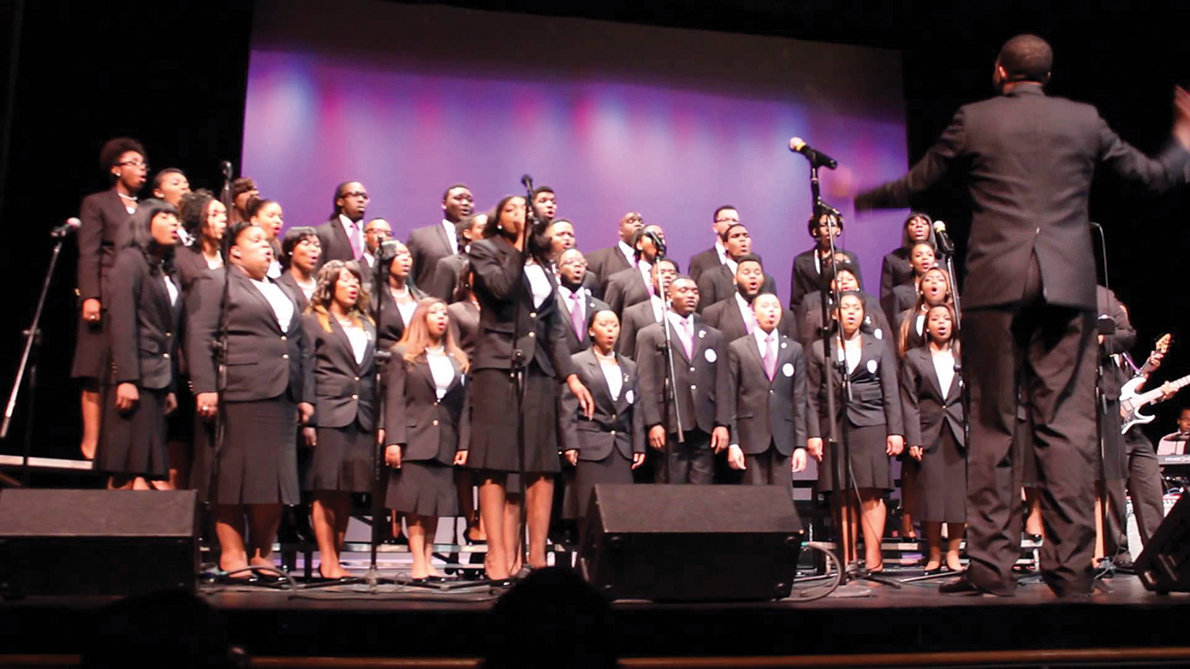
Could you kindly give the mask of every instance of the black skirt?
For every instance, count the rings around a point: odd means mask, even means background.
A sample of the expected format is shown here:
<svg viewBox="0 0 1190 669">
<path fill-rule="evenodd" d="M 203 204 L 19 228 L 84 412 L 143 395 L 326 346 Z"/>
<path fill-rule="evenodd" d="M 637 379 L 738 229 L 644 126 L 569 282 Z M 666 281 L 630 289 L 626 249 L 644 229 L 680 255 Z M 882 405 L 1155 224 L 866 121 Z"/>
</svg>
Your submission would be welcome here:
<svg viewBox="0 0 1190 669">
<path fill-rule="evenodd" d="M 847 441 L 851 467 L 855 480 L 853 484 L 841 459 L 834 458 L 829 442 L 824 445 L 823 459 L 818 468 L 818 483 L 817 488 L 819 492 L 832 492 L 837 489 L 836 480 L 842 489 L 860 488 L 892 490 L 894 486 L 886 443 L 887 429 L 885 425 L 880 425 L 860 427 L 847 425 Z"/>
<path fill-rule="evenodd" d="M 82 321 L 80 308 L 76 342 L 71 374 L 72 378 L 93 379 L 105 379 L 111 363 L 110 335 L 108 326 L 109 316 L 106 309 L 102 309 L 102 318 L 97 322 Z"/>
<path fill-rule="evenodd" d="M 165 402 L 168 393 L 167 389 L 155 390 L 138 388 L 139 400 L 131 411 L 123 412 L 115 407 L 116 386 L 106 386 L 102 399 L 104 408 L 102 435 L 96 453 L 94 464 L 95 470 L 114 474 L 140 476 L 149 479 L 167 479 L 169 472 Z"/>
<path fill-rule="evenodd" d="M 576 468 L 575 483 L 574 487 L 576 495 L 578 518 L 585 519 L 589 510 L 594 487 L 598 484 L 630 484 L 634 483 L 631 467 L 631 462 L 622 455 L 618 449 L 613 447 L 612 452 L 606 457 L 597 461 L 579 460 Z"/>
<path fill-rule="evenodd" d="M 427 517 L 450 517 L 458 515 L 458 503 L 453 471 L 454 467 L 432 460 L 425 461 L 403 461 L 400 469 L 391 469 L 386 494 L 386 506 L 397 511 Z"/>
<path fill-rule="evenodd" d="M 302 489 L 309 491 L 325 490 L 330 491 L 371 492 L 372 482 L 372 466 L 374 455 L 374 434 L 361 429 L 357 421 L 348 426 L 340 428 L 317 427 L 317 445 L 311 451 L 308 465 L 304 471 Z"/>
<path fill-rule="evenodd" d="M 246 402 L 226 402 L 223 410 L 226 417 L 225 439 L 212 461 L 210 503 L 233 505 L 244 504 L 297 504 L 299 500 L 295 431 L 297 427 L 297 406 L 284 395 L 272 399 Z"/>
<path fill-rule="evenodd" d="M 933 449 L 926 452 L 921 463 L 917 481 L 918 495 L 915 520 L 931 522 L 966 523 L 966 461 L 964 452 L 959 448 L 958 443 L 949 427 L 944 425 L 938 442 Z"/>
<path fill-rule="evenodd" d="M 536 364 L 531 364 L 525 372 L 523 447 L 519 449 L 517 444 L 519 408 L 514 383 L 507 371 L 494 369 L 481 369 L 474 373 L 471 390 L 473 394 L 470 451 L 467 465 L 473 469 L 500 472 L 559 473 L 561 469 L 558 453 L 556 398 L 558 383 L 555 379 L 542 373 Z"/>
</svg>

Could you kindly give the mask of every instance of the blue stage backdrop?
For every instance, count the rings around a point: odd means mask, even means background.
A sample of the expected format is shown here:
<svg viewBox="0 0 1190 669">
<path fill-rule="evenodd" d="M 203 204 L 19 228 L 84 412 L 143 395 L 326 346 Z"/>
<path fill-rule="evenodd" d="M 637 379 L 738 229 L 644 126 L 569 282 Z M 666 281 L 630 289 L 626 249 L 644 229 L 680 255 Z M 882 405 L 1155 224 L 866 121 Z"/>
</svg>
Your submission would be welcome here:
<svg viewBox="0 0 1190 669">
<path fill-rule="evenodd" d="M 560 214 L 575 221 L 581 250 L 614 244 L 620 215 L 633 209 L 666 230 L 671 254 L 685 267 L 690 256 L 710 246 L 712 211 L 721 204 L 734 204 L 786 299 L 792 258 L 810 244 L 805 225 L 811 206 L 807 160 L 787 150 L 789 138 L 798 135 L 854 171 L 855 183 L 874 184 L 902 173 L 907 163 L 900 52 L 766 37 L 360 0 L 260 0 L 256 6 L 246 109 L 243 173 L 256 179 L 264 195 L 283 204 L 287 226 L 317 224 L 327 220 L 338 181 L 363 181 L 372 197 L 367 216 L 389 218 L 398 237 L 441 219 L 440 199 L 446 186 L 459 181 L 471 186 L 479 211 L 493 206 L 502 195 L 519 192 L 522 173 L 557 190 Z M 881 256 L 898 244 L 902 211 L 867 216 L 847 229 L 843 244 L 859 253 L 869 290 L 876 293 Z M 834 173 L 823 171 L 823 189 L 829 202 Z M 851 201 L 835 203 L 850 220 Z"/>
</svg>

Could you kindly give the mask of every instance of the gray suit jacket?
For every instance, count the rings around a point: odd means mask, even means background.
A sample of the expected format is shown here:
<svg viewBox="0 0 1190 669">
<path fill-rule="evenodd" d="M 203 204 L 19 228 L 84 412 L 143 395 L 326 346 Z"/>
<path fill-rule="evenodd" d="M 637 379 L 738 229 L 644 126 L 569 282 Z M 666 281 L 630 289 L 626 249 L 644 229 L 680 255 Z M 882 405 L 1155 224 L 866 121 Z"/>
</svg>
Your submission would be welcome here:
<svg viewBox="0 0 1190 669">
<path fill-rule="evenodd" d="M 716 247 L 712 247 L 696 254 L 690 258 L 688 270 L 688 275 L 697 283 L 702 273 L 709 269 L 712 269 L 721 264 Z"/>
<path fill-rule="evenodd" d="M 728 345 L 728 403 L 731 409 L 732 443 L 739 444 L 744 454 L 757 455 L 763 453 L 772 443 L 781 454 L 790 456 L 795 448 L 805 448 L 807 439 L 807 376 L 806 361 L 801 345 L 787 336 L 779 336 L 775 377 L 771 381 L 767 378 L 762 355 L 754 336 L 744 335 Z"/>
<path fill-rule="evenodd" d="M 585 323 L 589 321 L 591 313 L 610 308 L 606 303 L 592 296 L 588 290 L 584 290 L 583 301 L 583 325 L 581 339 L 573 326 L 569 300 L 563 297 L 560 291 L 556 290 L 555 293 L 562 320 L 566 323 L 566 335 L 565 340 L 568 351 L 573 355 L 590 347 L 591 341 Z"/>
<path fill-rule="evenodd" d="M 707 324 L 719 330 L 723 335 L 726 341 L 730 342 L 748 334 L 746 323 L 733 294 L 709 306 L 703 311 L 702 315 Z M 795 317 L 787 310 L 783 310 L 778 327 L 779 333 L 796 339 L 797 330 Z"/>
<path fill-rule="evenodd" d="M 377 322 L 377 332 L 379 347 L 383 350 L 388 350 L 401 339 L 406 328 L 406 324 L 394 298 L 387 286 L 376 294 L 372 295 L 373 317 Z M 427 295 L 414 285 L 407 284 L 411 296 L 416 300 L 421 300 Z M 376 309 L 380 307 L 383 302 L 380 312 L 380 318 L 376 320 Z"/>
<path fill-rule="evenodd" d="M 1094 310 L 1096 273 L 1089 222 L 1088 201 L 1093 174 L 1100 164 L 1157 192 L 1184 183 L 1184 170 L 1190 154 L 1174 145 L 1157 159 L 1151 159 L 1121 140 L 1090 105 L 1046 96 L 1039 84 L 1022 83 L 1005 95 L 961 107 L 944 133 L 905 177 L 857 196 L 856 208 L 908 206 L 910 199 L 928 189 L 950 173 L 965 174 L 973 210 L 966 266 L 969 274 L 964 284 L 963 307 L 970 309 L 1011 305 L 1020 300 L 1033 253 L 1038 257 L 1045 301 L 1053 305 Z"/>
<path fill-rule="evenodd" d="M 709 434 L 715 426 L 729 426 L 730 422 L 726 366 L 726 348 L 720 332 L 702 322 L 696 316 L 695 320 L 692 357 L 687 357 L 681 340 L 672 329 L 670 342 L 674 360 L 676 397 L 680 405 L 683 429 L 688 430 L 696 427 Z M 668 433 L 676 433 L 678 427 L 673 402 L 665 395 L 665 380 L 668 373 L 664 348 L 664 334 L 661 323 L 655 323 L 641 330 L 638 336 L 636 361 L 640 375 L 643 417 L 646 429 L 656 425 L 664 425 Z"/>
<path fill-rule="evenodd" d="M 631 359 L 636 360 L 637 348 L 637 341 L 639 332 L 649 325 L 658 322 L 650 299 L 624 309 L 621 319 L 621 329 L 616 348 L 617 352 Z"/>
<path fill-rule="evenodd" d="M 470 440 L 470 419 L 469 394 L 465 387 L 465 377 L 458 363 L 451 358 L 455 371 L 455 378 L 442 398 L 438 399 L 435 385 L 429 364 L 423 357 L 413 362 L 405 362 L 403 347 L 397 347 L 385 369 L 385 442 L 389 445 L 400 444 L 403 448 L 402 459 L 414 461 L 435 461 L 450 465 L 457 450 L 466 450 Z"/>
<path fill-rule="evenodd" d="M 626 308 L 642 302 L 648 301 L 650 294 L 649 288 L 645 283 L 644 278 L 638 268 L 634 266 L 620 271 L 610 277 L 605 287 L 604 294 L 605 302 L 621 317 Z"/>
<path fill-rule="evenodd" d="M 177 367 L 177 353 L 184 303 L 177 272 L 170 272 L 170 278 L 179 291 L 176 302 L 171 305 L 161 268 L 153 269 L 140 248 L 132 247 L 119 252 L 109 276 L 109 292 L 111 298 L 108 308 L 111 332 L 112 380 L 116 383 L 128 382 L 147 389 L 173 389 Z"/>
<path fill-rule="evenodd" d="M 480 332 L 472 362 L 472 369 L 493 368 L 507 370 L 512 368 L 516 352 L 520 352 L 526 365 L 535 361 L 546 375 L 563 379 L 574 372 L 565 341 L 567 326 L 558 305 L 556 283 L 551 271 L 543 272 L 551 285 L 551 291 L 540 307 L 534 305 L 528 280 L 525 276 L 525 256 L 503 237 L 473 241 L 469 251 L 475 278 L 475 294 L 480 305 Z"/>
<path fill-rule="evenodd" d="M 106 302 L 105 294 L 107 274 L 114 265 L 116 255 L 126 244 L 128 237 L 127 223 L 130 217 L 115 188 L 87 196 L 82 202 L 80 210 L 81 225 L 77 233 L 78 253 L 77 284 L 80 301 L 93 298 Z"/>
<path fill-rule="evenodd" d="M 611 277 L 616 273 L 632 266 L 627 260 L 617 245 L 596 250 L 585 256 L 588 262 L 588 271 L 595 274 L 600 285 L 605 299 L 607 295 L 607 285 Z"/>
<path fill-rule="evenodd" d="M 928 452 L 937 448 L 943 426 L 949 427 L 957 443 L 962 447 L 965 443 L 963 423 L 964 413 L 962 403 L 961 378 L 957 371 L 949 388 L 942 390 L 933 362 L 931 352 L 925 347 L 920 347 L 908 351 L 902 361 L 901 374 L 901 395 L 904 414 L 906 446 L 921 446 Z"/>
<path fill-rule="evenodd" d="M 697 282 L 700 296 L 699 310 L 700 314 L 708 307 L 734 295 L 737 291 L 735 277 L 727 265 L 721 265 L 704 271 Z M 776 294 L 775 279 L 765 272 L 761 292 Z"/>
<path fill-rule="evenodd" d="M 355 259 L 354 253 L 348 236 L 338 216 L 319 225 L 315 229 L 320 241 L 322 251 L 319 260 L 319 267 L 331 260 L 340 260 L 347 261 Z M 365 222 L 360 221 L 361 235 L 361 245 L 363 238 L 362 230 Z"/>
<path fill-rule="evenodd" d="M 896 359 L 890 342 L 879 340 L 868 334 L 861 334 L 862 342 L 861 358 L 851 374 L 852 400 L 849 405 L 842 398 L 842 375 L 836 363 L 830 364 L 836 396 L 840 398 L 835 404 L 839 419 L 846 415 L 852 425 L 859 427 L 885 425 L 887 435 L 905 435 Z M 809 437 L 823 437 L 828 423 L 827 406 L 824 383 L 824 364 L 822 341 L 816 341 L 811 348 L 809 358 L 808 397 L 810 406 L 807 423 Z M 837 340 L 832 340 L 833 348 L 837 350 Z"/>
<path fill-rule="evenodd" d="M 438 260 L 432 273 L 432 277 L 428 284 L 423 284 L 428 295 L 444 300 L 449 304 L 454 301 L 453 296 L 457 285 L 458 273 L 467 260 L 467 256 L 464 252 L 443 257 Z"/>
<path fill-rule="evenodd" d="M 249 401 L 271 399 L 286 393 L 292 401 L 313 403 L 315 394 L 311 343 L 305 335 L 296 299 L 283 285 L 282 289 L 294 303 L 294 314 L 287 329 L 282 331 L 267 300 L 239 267 L 213 270 L 197 281 L 187 302 L 189 329 L 187 340 L 187 358 L 194 393 L 216 392 L 218 376 L 212 344 L 218 340 L 220 324 L 220 305 L 226 272 L 229 276 L 226 318 L 228 324 L 227 379 L 224 397 L 229 401 Z"/>
<path fill-rule="evenodd" d="M 439 260 L 454 255 L 452 244 L 443 225 L 439 222 L 432 225 L 414 229 L 410 234 L 406 245 L 411 253 L 413 264 L 411 275 L 418 286 L 428 287 L 432 285 L 433 279 Z"/>
<path fill-rule="evenodd" d="M 328 319 L 332 332 L 325 331 L 315 314 L 304 314 L 303 319 L 306 334 L 312 343 L 315 390 L 315 413 L 310 425 L 319 427 L 338 428 L 349 426 L 357 421 L 364 431 L 373 431 L 378 410 L 375 393 L 375 368 L 376 334 L 374 326 L 365 322 L 364 327 L 368 340 L 362 363 L 357 363 L 349 340 L 344 330 L 333 316 Z"/>
<path fill-rule="evenodd" d="M 640 408 L 640 395 L 636 363 L 617 354 L 622 376 L 622 386 L 619 396 L 613 400 L 608 385 L 595 354 L 589 348 L 572 356 L 572 361 L 580 380 L 590 391 L 596 407 L 594 416 L 590 419 L 580 414 L 578 401 L 567 385 L 563 387 L 561 414 L 564 450 L 578 449 L 580 459 L 590 461 L 602 460 L 611 454 L 613 446 L 627 459 L 631 461 L 633 453 L 645 453 L 645 434 L 643 417 Z"/>
</svg>

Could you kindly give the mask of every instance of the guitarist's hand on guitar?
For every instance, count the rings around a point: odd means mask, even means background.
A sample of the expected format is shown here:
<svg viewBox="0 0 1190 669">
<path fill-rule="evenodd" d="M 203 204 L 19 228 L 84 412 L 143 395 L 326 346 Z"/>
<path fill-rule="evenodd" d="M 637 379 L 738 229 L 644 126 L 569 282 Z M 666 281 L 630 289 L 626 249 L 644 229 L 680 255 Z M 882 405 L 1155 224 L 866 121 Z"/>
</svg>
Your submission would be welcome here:
<svg viewBox="0 0 1190 669">
<path fill-rule="evenodd" d="M 1179 389 L 1170 382 L 1165 382 L 1160 388 L 1162 393 L 1161 398 L 1157 401 L 1166 401 L 1175 396 Z"/>
</svg>

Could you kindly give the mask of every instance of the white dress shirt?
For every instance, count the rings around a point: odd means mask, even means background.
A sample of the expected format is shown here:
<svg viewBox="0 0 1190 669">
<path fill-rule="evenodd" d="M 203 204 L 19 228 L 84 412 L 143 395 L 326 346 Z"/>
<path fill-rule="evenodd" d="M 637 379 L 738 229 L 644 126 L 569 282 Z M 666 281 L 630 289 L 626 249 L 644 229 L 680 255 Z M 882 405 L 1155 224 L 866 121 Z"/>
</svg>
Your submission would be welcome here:
<svg viewBox="0 0 1190 669">
<path fill-rule="evenodd" d="M 629 266 L 633 266 L 635 263 L 635 249 L 623 241 L 622 240 L 618 242 L 617 247 L 626 260 Z"/>
<path fill-rule="evenodd" d="M 618 400 L 623 387 L 623 378 L 619 364 L 613 360 L 607 361 L 600 359 L 600 369 L 607 383 L 609 391 L 613 400 Z"/>
<path fill-rule="evenodd" d="M 288 330 L 296 309 L 293 302 L 280 287 L 270 280 L 259 281 L 249 277 L 252 284 L 267 300 L 280 327 L 283 332 Z"/>
<path fill-rule="evenodd" d="M 163 277 L 171 306 L 175 306 L 179 292 L 177 287 L 173 282 L 168 275 Z"/>
<path fill-rule="evenodd" d="M 525 267 L 525 274 L 529 281 L 535 309 L 539 307 L 547 298 L 552 289 L 550 283 L 543 267 L 536 263 L 527 263 Z"/>
<path fill-rule="evenodd" d="M 442 399 L 453 382 L 455 375 L 455 370 L 450 358 L 446 355 L 443 346 L 433 347 L 426 347 L 425 352 L 435 386 L 436 397 Z"/>
<path fill-rule="evenodd" d="M 458 247 L 457 230 L 455 224 L 444 218 L 441 223 L 445 231 L 451 250 L 452 254 L 457 254 L 459 251 Z"/>
<path fill-rule="evenodd" d="M 362 364 L 366 351 L 368 340 L 367 332 L 360 326 L 353 324 L 343 324 L 340 320 L 340 325 L 343 329 L 351 345 L 354 358 L 357 364 Z"/>
<path fill-rule="evenodd" d="M 939 381 L 940 387 L 944 395 L 949 393 L 955 374 L 953 352 L 949 349 L 941 351 L 935 351 L 931 349 L 933 365 Z"/>
<path fill-rule="evenodd" d="M 757 320 L 752 306 L 736 290 L 735 297 L 735 302 L 740 312 L 748 333 L 761 332 L 757 327 Z"/>
</svg>

